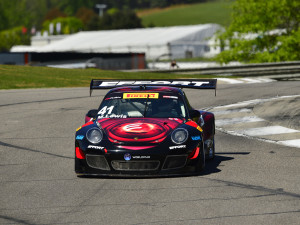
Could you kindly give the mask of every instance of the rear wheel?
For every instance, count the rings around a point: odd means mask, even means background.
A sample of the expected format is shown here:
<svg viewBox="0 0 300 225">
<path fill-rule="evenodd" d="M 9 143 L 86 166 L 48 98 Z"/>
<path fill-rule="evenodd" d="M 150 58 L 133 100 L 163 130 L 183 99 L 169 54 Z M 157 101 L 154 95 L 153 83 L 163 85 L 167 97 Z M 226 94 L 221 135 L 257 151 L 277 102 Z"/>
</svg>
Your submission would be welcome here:
<svg viewBox="0 0 300 225">
<path fill-rule="evenodd" d="M 215 144 L 214 135 L 213 137 L 207 140 L 206 141 L 205 147 L 206 147 L 207 160 L 213 160 L 215 156 Z"/>
</svg>

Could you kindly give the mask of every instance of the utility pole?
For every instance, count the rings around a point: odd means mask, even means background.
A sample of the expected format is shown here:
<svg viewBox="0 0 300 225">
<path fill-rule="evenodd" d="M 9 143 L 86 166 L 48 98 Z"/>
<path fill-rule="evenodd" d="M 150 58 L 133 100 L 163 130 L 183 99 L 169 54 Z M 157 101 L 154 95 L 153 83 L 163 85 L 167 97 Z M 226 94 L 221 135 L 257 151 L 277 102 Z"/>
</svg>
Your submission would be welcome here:
<svg viewBox="0 0 300 225">
<path fill-rule="evenodd" d="M 102 17 L 103 15 L 103 13 L 104 9 L 108 6 L 105 4 L 96 4 L 96 8 L 100 9 L 99 10 L 99 17 Z"/>
</svg>

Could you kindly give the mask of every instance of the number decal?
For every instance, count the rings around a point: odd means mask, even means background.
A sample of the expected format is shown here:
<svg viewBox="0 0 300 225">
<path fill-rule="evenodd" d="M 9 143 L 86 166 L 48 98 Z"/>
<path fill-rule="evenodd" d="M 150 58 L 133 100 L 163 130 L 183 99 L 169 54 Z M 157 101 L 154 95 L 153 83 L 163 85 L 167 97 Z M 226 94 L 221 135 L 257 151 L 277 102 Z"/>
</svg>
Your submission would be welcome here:
<svg viewBox="0 0 300 225">
<path fill-rule="evenodd" d="M 98 113 L 99 114 L 105 114 L 107 107 L 107 106 L 103 107 Z"/>
<path fill-rule="evenodd" d="M 111 114 L 114 107 L 115 106 L 111 106 L 109 107 L 105 106 L 98 112 L 98 116 L 99 114 L 103 115 L 107 112 L 108 115 Z"/>
<path fill-rule="evenodd" d="M 114 107 L 115 106 L 111 106 L 107 108 L 108 112 L 107 114 L 111 114 Z"/>
</svg>

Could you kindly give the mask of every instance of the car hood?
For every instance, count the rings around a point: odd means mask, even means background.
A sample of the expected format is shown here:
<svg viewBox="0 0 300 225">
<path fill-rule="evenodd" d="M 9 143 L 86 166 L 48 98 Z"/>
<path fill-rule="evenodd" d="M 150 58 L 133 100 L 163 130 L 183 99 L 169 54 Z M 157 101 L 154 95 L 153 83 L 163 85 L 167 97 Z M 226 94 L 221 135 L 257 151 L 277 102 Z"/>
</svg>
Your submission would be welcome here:
<svg viewBox="0 0 300 225">
<path fill-rule="evenodd" d="M 117 119 L 106 118 L 98 120 L 98 121 L 103 129 L 111 142 L 116 143 L 133 142 L 142 144 L 149 143 L 160 143 L 168 136 L 170 132 L 183 123 L 183 119 L 173 118 L 125 118 Z"/>
</svg>

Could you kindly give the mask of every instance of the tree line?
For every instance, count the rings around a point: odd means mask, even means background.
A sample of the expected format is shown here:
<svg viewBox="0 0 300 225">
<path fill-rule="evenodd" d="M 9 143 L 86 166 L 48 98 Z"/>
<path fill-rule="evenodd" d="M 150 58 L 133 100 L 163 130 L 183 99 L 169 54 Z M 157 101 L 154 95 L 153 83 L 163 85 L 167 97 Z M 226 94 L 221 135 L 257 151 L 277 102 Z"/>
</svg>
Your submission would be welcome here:
<svg viewBox="0 0 300 225">
<path fill-rule="evenodd" d="M 158 7 L 166 7 L 175 4 L 188 4 L 193 3 L 204 2 L 207 0 L 0 0 L 0 51 L 8 51 L 14 45 L 26 45 L 30 44 L 30 37 L 38 31 L 51 33 L 51 35 L 62 34 L 69 34 L 81 31 L 120 29 L 126 29 L 139 28 L 143 27 L 140 18 L 136 15 L 135 10 L 140 9 Z M 100 18 L 98 4 L 105 5 L 104 13 Z M 153 23 L 151 26 L 155 26 Z"/>
<path fill-rule="evenodd" d="M 159 7 L 165 7 L 176 4 L 189 4 L 194 3 L 205 2 L 208 0 L 0 0 L 0 31 L 20 26 L 24 26 L 28 28 L 33 27 L 37 29 L 42 29 L 44 22 L 49 19 L 54 19 L 53 16 L 72 17 L 76 17 L 80 19 L 84 19 L 83 23 L 85 23 L 88 19 L 98 15 L 99 9 L 95 6 L 98 4 L 103 4 L 107 5 L 106 12 L 109 10 L 113 11 L 117 9 L 119 11 L 130 11 L 134 12 L 134 10 L 139 9 Z M 90 14 L 89 16 L 85 14 Z"/>
<path fill-rule="evenodd" d="M 236 0 L 233 6 L 232 22 L 228 29 L 224 33 L 219 36 L 222 44 L 226 50 L 219 54 L 217 60 L 223 63 L 227 63 L 231 61 L 239 61 L 248 63 L 267 62 L 294 61 L 300 60 L 300 0 L 267 0 Z"/>
<path fill-rule="evenodd" d="M 11 46 L 21 44 L 29 44 L 30 40 L 31 31 L 38 30 L 49 30 L 50 24 L 53 25 L 53 34 L 66 34 L 84 30 L 119 29 L 126 28 L 128 29 L 142 27 L 140 19 L 136 16 L 135 9 L 158 7 L 166 7 L 175 4 L 205 2 L 205 0 L 0 0 L 0 51 L 5 51 L 9 50 Z M 224 51 L 215 58 L 222 63 L 226 63 L 232 61 L 239 61 L 248 63 L 257 62 L 270 62 L 300 60 L 300 0 L 235 0 L 233 6 L 232 22 L 225 32 L 219 35 L 220 44 Z M 107 7 L 103 16 L 99 18 L 97 4 L 105 4 Z"/>
</svg>

